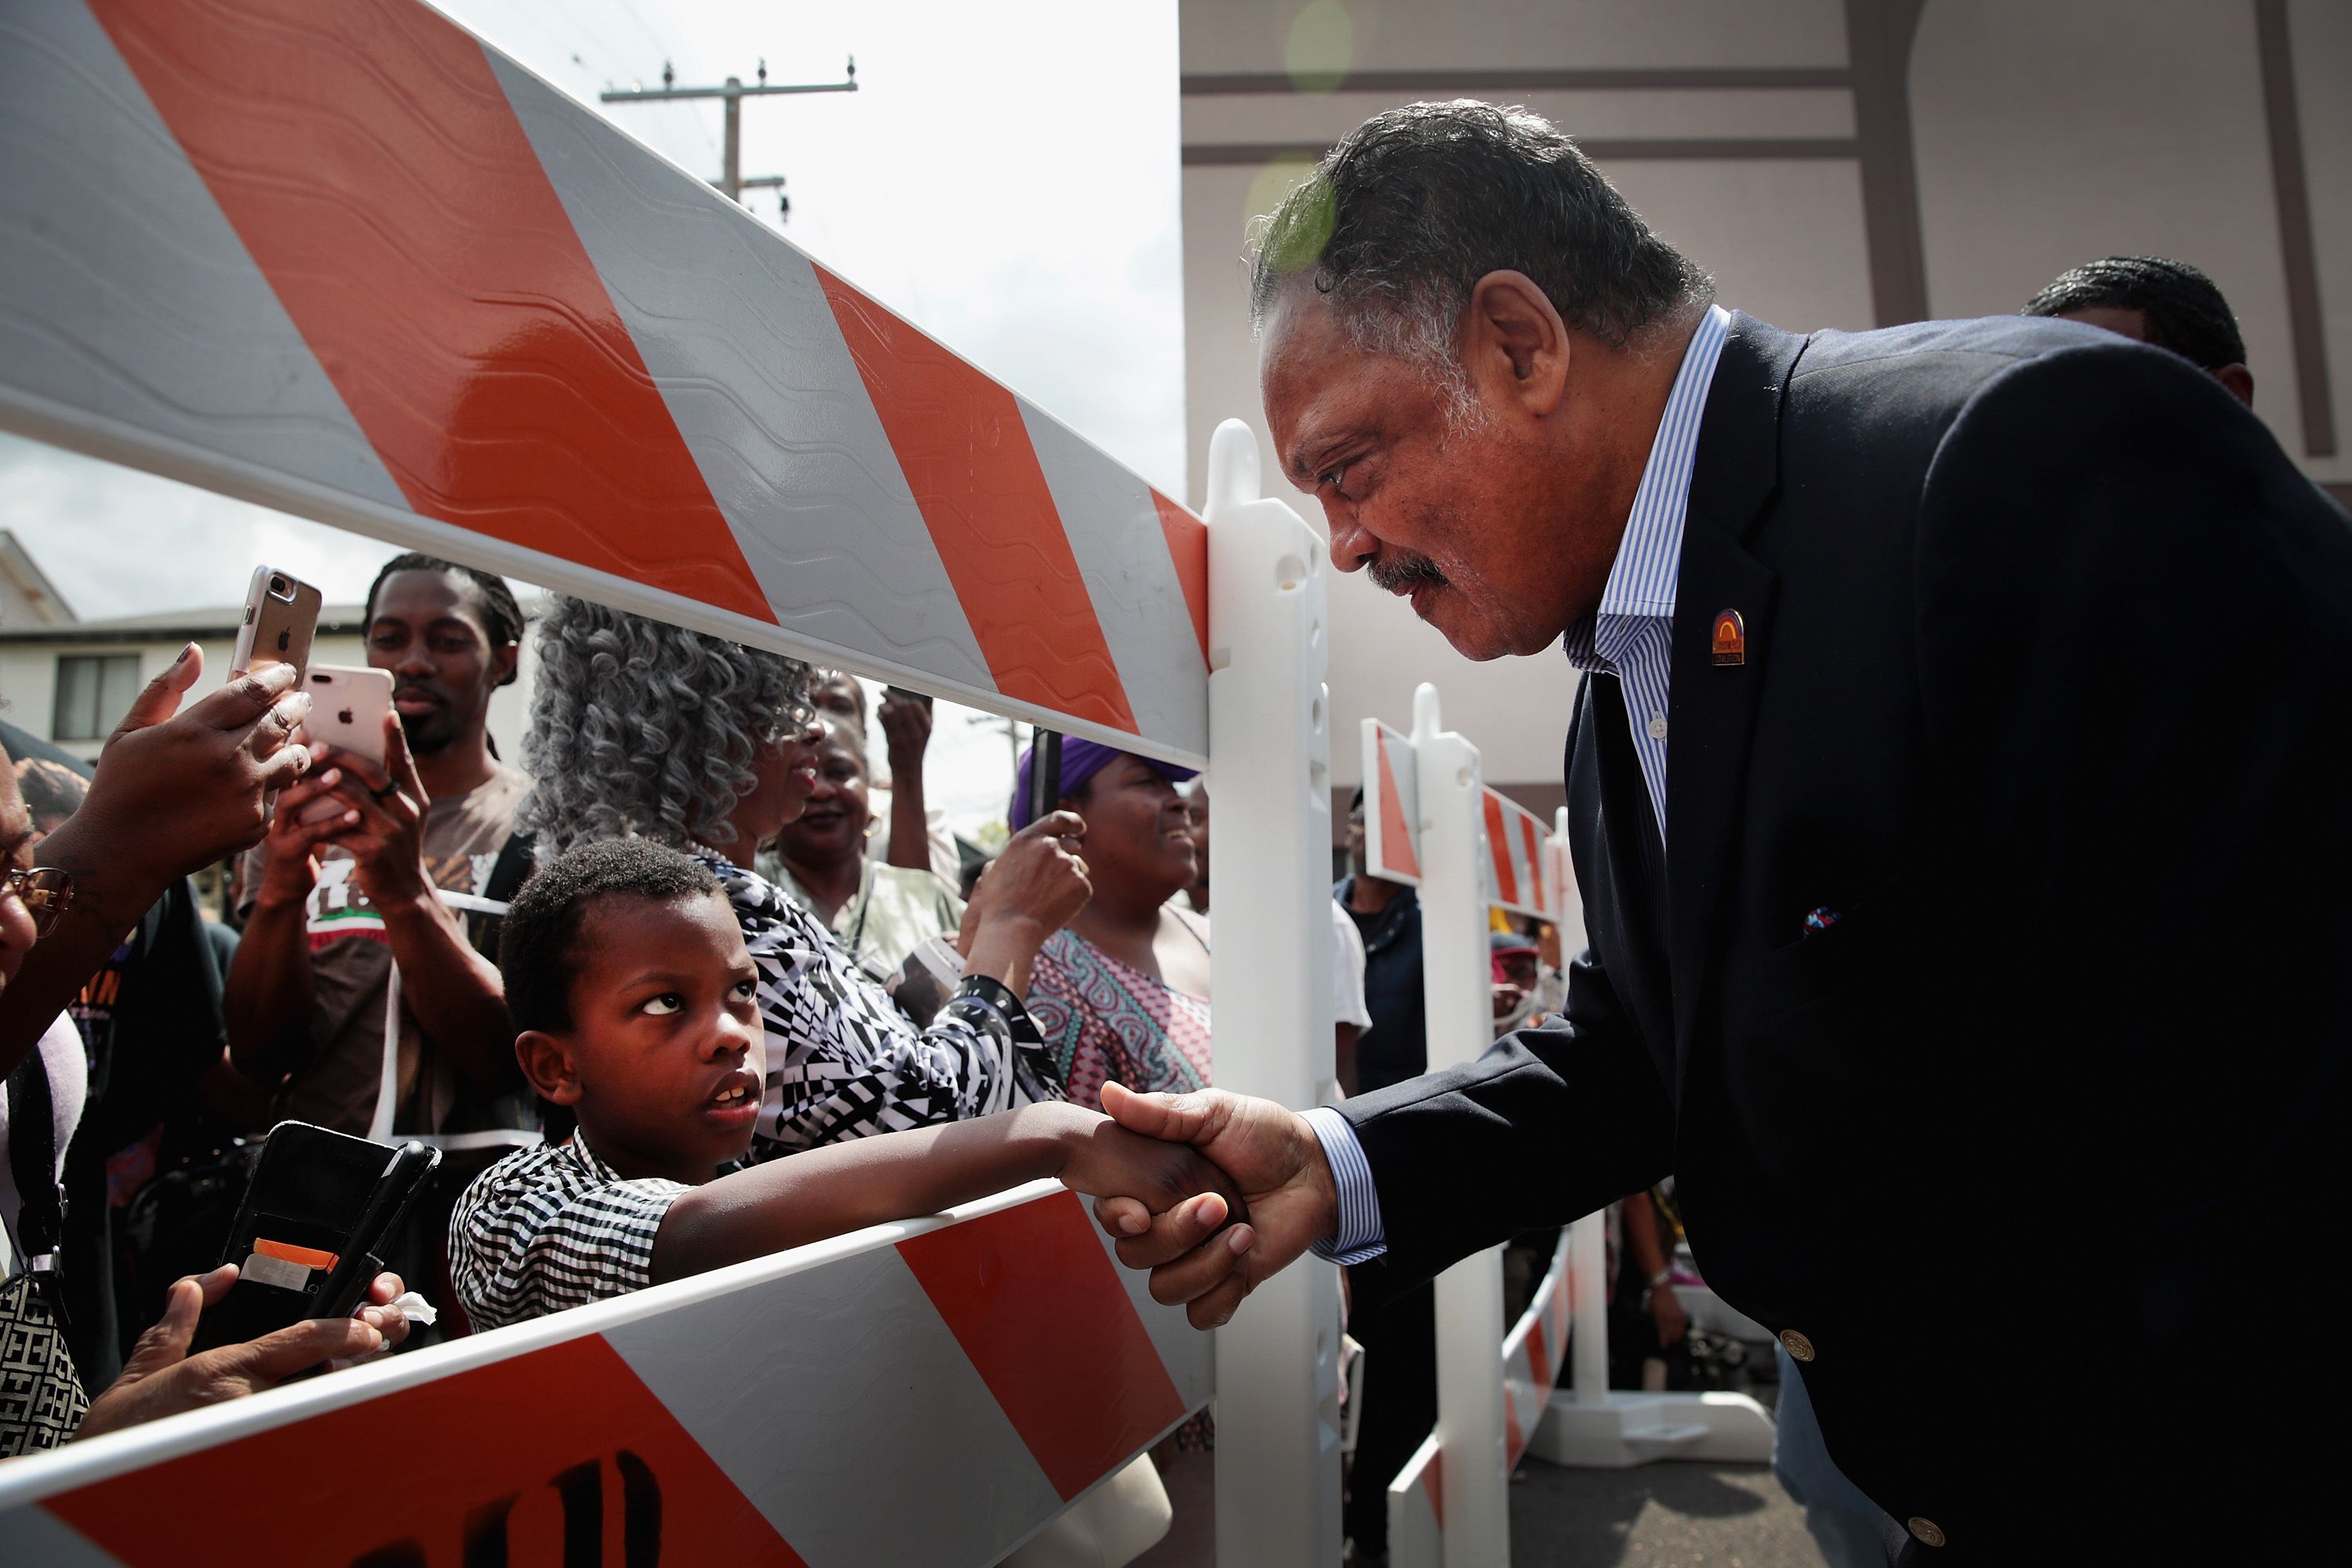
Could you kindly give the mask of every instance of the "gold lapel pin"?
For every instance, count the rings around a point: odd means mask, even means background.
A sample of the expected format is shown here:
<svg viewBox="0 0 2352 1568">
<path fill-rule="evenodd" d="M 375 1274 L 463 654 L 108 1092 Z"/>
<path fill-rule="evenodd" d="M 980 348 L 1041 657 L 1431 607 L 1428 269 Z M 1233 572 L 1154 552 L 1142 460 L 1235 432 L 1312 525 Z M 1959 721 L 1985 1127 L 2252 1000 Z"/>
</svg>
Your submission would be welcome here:
<svg viewBox="0 0 2352 1568">
<path fill-rule="evenodd" d="M 1713 661 L 1716 666 L 1739 666 L 1745 663 L 1745 634 L 1743 618 L 1737 610 L 1728 608 L 1719 611 L 1713 623 L 1712 643 Z"/>
</svg>

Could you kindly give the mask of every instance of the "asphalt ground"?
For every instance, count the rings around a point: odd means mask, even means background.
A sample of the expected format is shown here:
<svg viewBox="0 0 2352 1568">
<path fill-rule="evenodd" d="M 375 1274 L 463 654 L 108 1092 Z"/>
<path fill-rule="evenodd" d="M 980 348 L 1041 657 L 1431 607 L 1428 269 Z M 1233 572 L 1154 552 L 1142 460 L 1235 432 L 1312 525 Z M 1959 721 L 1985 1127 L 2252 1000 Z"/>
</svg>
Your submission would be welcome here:
<svg viewBox="0 0 2352 1568">
<path fill-rule="evenodd" d="M 1511 1490 L 1511 1538 L 1513 1568 L 1823 1568 L 1824 1560 L 1805 1527 L 1803 1512 L 1784 1492 L 1768 1467 L 1665 1461 L 1623 1469 L 1569 1469 L 1530 1460 L 1516 1474 Z"/>
</svg>

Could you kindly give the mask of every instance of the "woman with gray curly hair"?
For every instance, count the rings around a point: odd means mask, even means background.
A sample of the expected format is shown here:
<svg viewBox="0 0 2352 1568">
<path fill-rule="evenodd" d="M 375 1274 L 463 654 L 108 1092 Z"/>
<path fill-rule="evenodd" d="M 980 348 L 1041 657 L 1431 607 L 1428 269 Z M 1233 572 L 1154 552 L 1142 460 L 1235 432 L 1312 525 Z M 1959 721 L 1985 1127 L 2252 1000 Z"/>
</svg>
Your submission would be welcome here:
<svg viewBox="0 0 2352 1568">
<path fill-rule="evenodd" d="M 856 965 L 824 924 L 748 867 L 760 845 L 802 812 L 814 779 L 812 750 L 820 738 L 807 698 L 810 671 L 798 662 L 577 598 L 551 595 L 539 624 L 539 669 L 523 761 L 535 787 L 516 816 L 549 858 L 583 842 L 638 835 L 681 850 L 709 865 L 727 891 L 761 976 L 759 1001 L 769 1045 L 761 1139 L 787 1152 L 883 1131 L 971 1118 L 1034 1100 L 1059 1098 L 1038 1032 L 1019 998 L 1039 945 L 1090 896 L 1083 862 L 1070 850 L 1085 826 L 1065 812 L 1015 838 L 977 888 L 963 927 L 964 973 L 954 995 L 927 1027 L 919 1027 Z"/>
</svg>

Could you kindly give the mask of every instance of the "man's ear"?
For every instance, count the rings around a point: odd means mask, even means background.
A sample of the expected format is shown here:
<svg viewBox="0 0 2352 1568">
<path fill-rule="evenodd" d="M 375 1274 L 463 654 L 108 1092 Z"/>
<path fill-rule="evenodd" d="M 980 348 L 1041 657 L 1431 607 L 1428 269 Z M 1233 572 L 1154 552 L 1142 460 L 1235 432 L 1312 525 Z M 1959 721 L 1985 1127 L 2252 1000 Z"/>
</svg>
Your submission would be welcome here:
<svg viewBox="0 0 2352 1568">
<path fill-rule="evenodd" d="M 1572 345 L 1568 327 L 1542 289 L 1522 272 L 1501 270 L 1485 275 L 1475 287 L 1462 325 L 1461 358 L 1465 370 L 1484 401 L 1497 406 L 1517 405 L 1538 419 L 1552 413 L 1563 403 Z"/>
<path fill-rule="evenodd" d="M 2250 409 L 2253 405 L 2254 380 L 2249 367 L 2241 362 L 2214 367 L 2209 374 Z"/>
<path fill-rule="evenodd" d="M 520 643 L 510 643 L 492 649 L 491 666 L 494 676 L 492 685 L 494 689 L 513 684 L 518 679 Z"/>
<path fill-rule="evenodd" d="M 557 1105 L 575 1105 L 583 1096 L 580 1082 L 567 1047 L 559 1037 L 537 1030 L 525 1030 L 518 1036 L 515 1046 L 516 1056 L 527 1079 L 539 1096 Z"/>
</svg>

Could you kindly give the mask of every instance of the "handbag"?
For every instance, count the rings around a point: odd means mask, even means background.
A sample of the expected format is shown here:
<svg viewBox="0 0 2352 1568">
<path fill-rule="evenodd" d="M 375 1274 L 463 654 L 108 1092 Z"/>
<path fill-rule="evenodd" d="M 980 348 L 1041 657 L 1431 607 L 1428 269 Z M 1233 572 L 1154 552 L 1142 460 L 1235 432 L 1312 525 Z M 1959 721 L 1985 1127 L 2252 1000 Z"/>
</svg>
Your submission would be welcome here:
<svg viewBox="0 0 2352 1568">
<path fill-rule="evenodd" d="M 10 1170 L 21 1202 L 16 1229 L 21 1245 L 18 1271 L 0 1284 L 0 1458 L 57 1447 L 71 1437 L 89 1406 L 64 1333 L 65 1316 L 57 1268 L 66 1199 L 58 1176 L 50 1085 L 38 1050 L 29 1053 L 7 1079 Z"/>
</svg>

